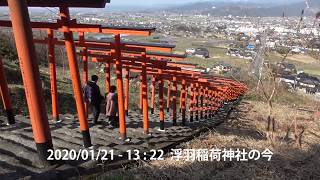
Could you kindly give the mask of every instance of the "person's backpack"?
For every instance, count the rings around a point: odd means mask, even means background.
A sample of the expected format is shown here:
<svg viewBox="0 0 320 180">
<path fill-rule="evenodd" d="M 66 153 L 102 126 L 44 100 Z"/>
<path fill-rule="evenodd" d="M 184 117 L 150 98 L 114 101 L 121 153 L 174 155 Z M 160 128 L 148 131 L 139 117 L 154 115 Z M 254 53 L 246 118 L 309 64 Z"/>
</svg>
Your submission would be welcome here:
<svg viewBox="0 0 320 180">
<path fill-rule="evenodd" d="M 84 91 L 84 95 L 85 97 L 88 101 L 90 104 L 92 102 L 93 90 L 93 88 L 90 83 L 87 83 L 85 86 Z"/>
</svg>

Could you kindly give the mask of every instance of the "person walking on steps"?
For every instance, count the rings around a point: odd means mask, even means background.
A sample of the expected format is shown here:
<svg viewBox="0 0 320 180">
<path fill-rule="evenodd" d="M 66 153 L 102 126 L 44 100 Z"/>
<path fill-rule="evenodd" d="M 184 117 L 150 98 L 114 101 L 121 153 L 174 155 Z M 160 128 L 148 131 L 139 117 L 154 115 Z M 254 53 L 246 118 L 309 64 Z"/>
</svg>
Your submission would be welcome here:
<svg viewBox="0 0 320 180">
<path fill-rule="evenodd" d="M 118 111 L 118 97 L 116 91 L 116 86 L 111 86 L 110 88 L 110 92 L 106 97 L 106 116 L 110 117 L 109 118 L 109 121 L 112 126 L 118 127 L 119 123 L 118 116 L 117 117 Z"/>
<path fill-rule="evenodd" d="M 101 124 L 98 121 L 101 109 L 101 103 L 104 98 L 102 95 L 101 95 L 99 86 L 97 85 L 98 79 L 99 79 L 97 75 L 93 75 L 91 78 L 91 81 L 87 82 L 84 88 L 84 93 L 85 99 L 92 108 L 93 110 L 93 114 L 94 118 L 93 120 L 94 124 Z"/>
</svg>

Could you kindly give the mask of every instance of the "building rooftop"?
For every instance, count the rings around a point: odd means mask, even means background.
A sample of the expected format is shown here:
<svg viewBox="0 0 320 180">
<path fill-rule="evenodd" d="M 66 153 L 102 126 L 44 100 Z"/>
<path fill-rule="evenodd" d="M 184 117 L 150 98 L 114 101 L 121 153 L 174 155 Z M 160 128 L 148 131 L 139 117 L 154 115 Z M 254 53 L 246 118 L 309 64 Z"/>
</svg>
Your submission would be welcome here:
<svg viewBox="0 0 320 180">
<path fill-rule="evenodd" d="M 148 51 L 147 54 L 150 55 L 154 55 L 163 56 L 175 58 L 185 58 L 188 57 L 184 54 L 176 54 L 170 53 L 156 52 Z"/>
</svg>

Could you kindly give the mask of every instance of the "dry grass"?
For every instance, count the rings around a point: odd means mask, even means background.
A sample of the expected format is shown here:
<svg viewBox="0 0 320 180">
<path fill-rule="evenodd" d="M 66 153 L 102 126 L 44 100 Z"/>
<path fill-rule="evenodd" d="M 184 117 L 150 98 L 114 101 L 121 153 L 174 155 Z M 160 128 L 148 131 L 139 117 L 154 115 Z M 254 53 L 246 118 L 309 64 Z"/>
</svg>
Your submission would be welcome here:
<svg viewBox="0 0 320 180">
<path fill-rule="evenodd" d="M 275 133 L 266 133 L 265 129 L 266 123 L 264 119 L 267 113 L 267 105 L 259 102 L 243 102 L 231 115 L 230 119 L 225 123 L 221 125 L 211 132 L 182 145 L 182 149 L 196 149 L 207 148 L 205 149 L 217 148 L 221 149 L 226 148 L 244 148 L 248 150 L 257 149 L 261 151 L 268 148 L 274 152 L 272 159 L 269 163 L 266 159 L 261 159 L 257 161 L 241 162 L 197 162 L 175 161 L 168 157 L 164 161 L 142 162 L 136 167 L 129 169 L 125 169 L 110 172 L 97 179 L 196 179 L 320 179 L 320 148 L 319 144 L 320 138 L 320 123 L 318 119 L 314 121 L 312 113 L 302 112 L 298 112 L 297 119 L 299 127 L 304 126 L 306 130 L 303 136 L 302 147 L 296 145 L 292 131 L 287 139 L 286 137 L 287 126 L 291 123 L 295 116 L 296 112 L 292 107 L 276 105 L 274 113 L 277 123 L 277 128 Z"/>
<path fill-rule="evenodd" d="M 291 62 L 289 61 L 294 61 L 307 64 L 311 64 L 318 63 L 318 60 L 317 60 L 312 57 L 308 55 L 294 54 L 289 54 L 287 58 L 288 61 Z M 274 54 L 278 57 L 281 58 L 283 57 L 279 54 Z"/>
<path fill-rule="evenodd" d="M 318 63 L 318 60 L 317 60 L 312 57 L 308 55 L 292 55 L 287 57 L 290 58 L 288 59 L 299 62 L 305 63 L 309 64 L 308 63 L 314 64 L 312 63 Z"/>
<path fill-rule="evenodd" d="M 286 61 L 295 65 L 298 70 L 302 70 L 310 74 L 315 75 L 320 75 L 320 70 L 319 72 L 320 65 L 318 60 L 316 59 L 315 59 L 309 55 L 291 55 L 291 54 L 287 57 Z M 274 63 L 282 61 L 282 57 L 283 58 L 280 54 L 274 53 L 270 53 L 268 59 L 269 60 Z"/>
</svg>

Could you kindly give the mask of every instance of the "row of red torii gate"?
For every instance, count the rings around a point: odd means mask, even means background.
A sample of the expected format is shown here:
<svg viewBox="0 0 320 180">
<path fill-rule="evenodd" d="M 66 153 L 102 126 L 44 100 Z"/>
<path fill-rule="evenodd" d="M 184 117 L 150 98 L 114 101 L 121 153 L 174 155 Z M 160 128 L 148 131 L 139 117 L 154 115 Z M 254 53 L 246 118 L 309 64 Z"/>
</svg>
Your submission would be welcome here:
<svg viewBox="0 0 320 180">
<path fill-rule="evenodd" d="M 237 100 L 247 90 L 245 85 L 228 78 L 212 76 L 195 71 L 196 64 L 185 63 L 177 60 L 183 60 L 186 56 L 171 53 L 174 46 L 165 44 L 126 42 L 121 40 L 121 34 L 147 36 L 154 32 L 154 28 L 115 27 L 87 24 L 78 24 L 75 20 L 70 18 L 69 7 L 78 7 L 103 8 L 108 2 L 104 0 L 71 0 L 49 1 L 23 0 L 0 0 L 0 6 L 9 6 L 11 21 L 0 21 L 0 27 L 12 27 L 14 34 L 26 96 L 34 138 L 40 159 L 45 161 L 48 155 L 47 150 L 53 148 L 50 129 L 42 91 L 39 69 L 36 58 L 34 43 L 46 44 L 48 48 L 52 104 L 52 120 L 58 120 L 59 116 L 55 58 L 55 46 L 65 46 L 68 60 L 76 105 L 84 147 L 92 146 L 87 118 L 87 106 L 83 99 L 82 90 L 82 84 L 88 81 L 88 61 L 105 63 L 106 83 L 106 91 L 109 92 L 111 75 L 110 70 L 113 64 L 115 69 L 119 111 L 119 132 L 122 139 L 127 139 L 126 128 L 126 115 L 129 109 L 129 73 L 134 72 L 140 74 L 140 101 L 139 106 L 142 112 L 144 133 L 149 135 L 149 106 L 153 114 L 155 107 L 155 86 L 158 85 L 159 119 L 159 128 L 164 131 L 164 115 L 165 111 L 164 88 L 164 83 L 168 82 L 167 103 L 166 109 L 172 108 L 172 124 L 177 125 L 177 103 L 179 107 L 182 119 L 182 126 L 186 121 L 186 113 L 190 112 L 189 121 L 201 118 L 211 118 L 214 114 L 224 103 Z M 55 22 L 30 22 L 28 7 L 59 7 L 60 13 L 60 19 Z M 12 109 L 2 59 L 0 59 L 0 79 L 1 95 L 7 115 L 9 125 L 15 123 L 14 115 Z M 114 41 L 99 41 L 85 39 L 88 33 L 114 34 Z M 32 29 L 43 30 L 47 32 L 47 39 L 33 39 Z M 81 83 L 77 56 L 81 57 L 83 65 L 83 79 Z M 148 105 L 148 78 L 151 78 L 151 103 Z M 64 36 L 63 40 L 55 37 L 54 31 L 62 32 Z M 189 111 L 187 111 L 187 103 L 189 99 Z M 79 38 L 75 39 L 76 34 Z"/>
</svg>

